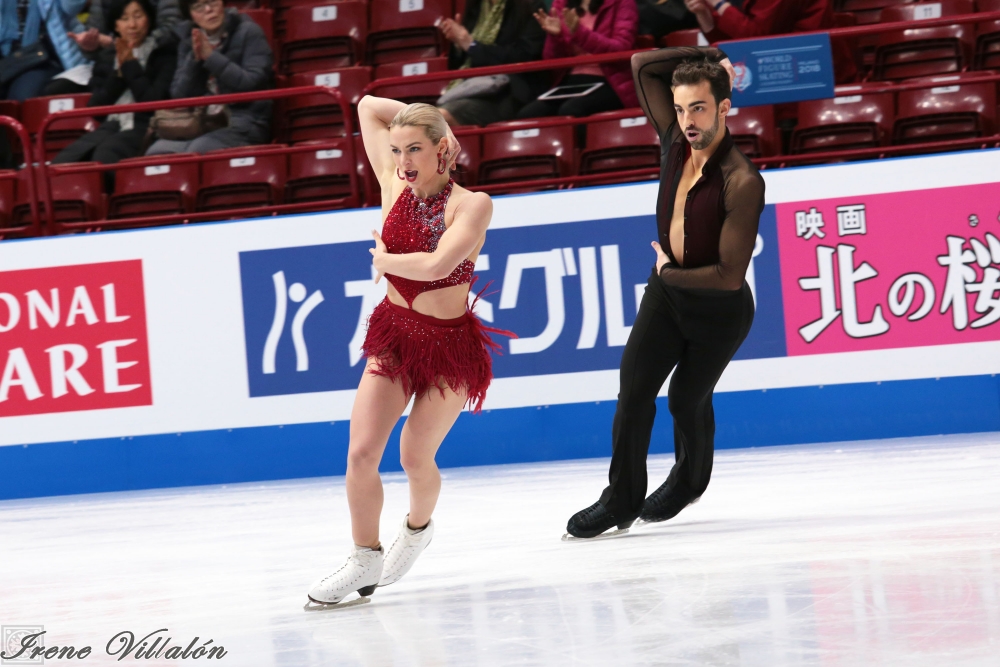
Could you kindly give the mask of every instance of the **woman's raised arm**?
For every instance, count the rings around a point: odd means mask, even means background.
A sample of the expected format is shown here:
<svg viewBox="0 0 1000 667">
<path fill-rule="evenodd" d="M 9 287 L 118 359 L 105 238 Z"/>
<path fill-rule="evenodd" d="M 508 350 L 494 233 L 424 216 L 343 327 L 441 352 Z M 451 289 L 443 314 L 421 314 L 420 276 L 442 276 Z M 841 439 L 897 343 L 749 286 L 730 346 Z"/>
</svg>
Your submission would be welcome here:
<svg viewBox="0 0 1000 667">
<path fill-rule="evenodd" d="M 360 128 L 366 153 L 375 174 L 379 181 L 380 185 L 384 187 L 392 173 L 393 163 L 389 142 L 389 124 L 399 111 L 408 105 L 394 100 L 367 95 L 361 99 L 358 108 Z"/>
</svg>

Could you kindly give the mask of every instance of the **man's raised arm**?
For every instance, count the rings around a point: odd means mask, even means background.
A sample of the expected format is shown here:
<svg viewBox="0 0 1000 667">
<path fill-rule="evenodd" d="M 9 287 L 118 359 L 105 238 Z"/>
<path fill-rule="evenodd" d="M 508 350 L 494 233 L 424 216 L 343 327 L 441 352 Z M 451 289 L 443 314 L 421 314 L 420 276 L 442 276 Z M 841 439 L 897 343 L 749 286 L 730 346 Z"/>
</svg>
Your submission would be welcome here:
<svg viewBox="0 0 1000 667">
<path fill-rule="evenodd" d="M 673 47 L 637 53 L 632 56 L 631 61 L 635 87 L 640 104 L 647 117 L 653 124 L 662 141 L 670 141 L 672 136 L 663 136 L 676 122 L 671 82 L 673 71 L 683 62 L 704 59 L 719 63 L 727 59 L 726 54 L 717 48 L 707 47 Z"/>
</svg>

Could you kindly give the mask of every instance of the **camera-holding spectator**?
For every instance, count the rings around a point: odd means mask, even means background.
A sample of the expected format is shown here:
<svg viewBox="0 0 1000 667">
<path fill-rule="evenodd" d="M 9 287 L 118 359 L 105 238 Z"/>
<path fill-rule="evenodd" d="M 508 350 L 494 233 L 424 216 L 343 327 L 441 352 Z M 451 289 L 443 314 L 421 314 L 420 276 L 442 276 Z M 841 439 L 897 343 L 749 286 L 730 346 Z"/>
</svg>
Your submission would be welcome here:
<svg viewBox="0 0 1000 667">
<path fill-rule="evenodd" d="M 550 13 L 536 12 L 535 18 L 548 35 L 543 54 L 546 59 L 598 54 L 630 50 L 637 34 L 638 16 L 635 0 L 554 0 Z M 601 84 L 594 90 L 585 95 L 559 99 L 538 99 L 525 106 L 518 114 L 519 119 L 555 115 L 584 116 L 599 112 L 637 106 L 638 102 L 635 92 L 629 62 L 576 66 L 557 84 L 561 87 Z"/>
<path fill-rule="evenodd" d="M 23 101 L 40 95 L 52 78 L 61 72 L 85 64 L 86 59 L 74 40 L 69 36 L 69 32 L 83 32 L 83 26 L 75 17 L 87 4 L 87 0 L 0 0 L 0 68 L 0 99 Z"/>
<path fill-rule="evenodd" d="M 152 34 L 156 24 L 156 10 L 150 0 L 112 0 L 107 16 L 114 26 L 113 43 L 98 53 L 91 82 L 92 94 L 87 106 L 119 105 L 168 99 L 177 59 L 176 41 L 168 37 L 163 43 Z M 139 155 L 152 113 L 127 113 L 110 114 L 95 131 L 86 134 L 65 148 L 53 160 L 53 164 L 93 160 L 107 165 Z"/>
<path fill-rule="evenodd" d="M 532 14 L 545 8 L 541 0 L 470 0 L 465 16 L 456 15 L 455 19 L 444 19 L 439 28 L 452 45 L 449 55 L 449 68 L 458 69 L 503 65 L 542 59 L 546 35 Z M 543 73 L 478 78 L 453 81 L 438 107 L 450 125 L 484 125 L 513 118 L 519 109 L 546 89 L 549 78 Z"/>
<path fill-rule="evenodd" d="M 250 18 L 224 6 L 223 0 L 180 0 L 181 13 L 187 19 L 175 28 L 180 38 L 177 69 L 170 90 L 173 99 L 241 93 L 273 88 L 273 55 L 263 30 Z M 266 143 L 270 140 L 271 100 L 231 105 L 228 109 L 228 126 L 213 130 L 190 140 L 159 139 L 147 150 L 147 155 L 193 152 L 202 153 L 218 149 Z M 208 104 L 209 114 L 218 117 L 218 105 Z"/>
<path fill-rule="evenodd" d="M 69 32 L 68 36 L 75 41 L 80 49 L 89 60 L 86 64 L 58 75 L 48 84 L 43 92 L 44 95 L 66 95 L 90 91 L 89 79 L 92 75 L 93 63 L 103 49 L 113 46 L 114 38 L 115 20 L 111 17 L 114 0 L 91 0 L 84 32 Z M 176 44 L 176 37 L 172 29 L 180 19 L 178 0 L 159 0 L 155 3 L 156 19 L 156 26 L 150 34 L 161 44 Z"/>
<path fill-rule="evenodd" d="M 833 0 L 746 0 L 740 9 L 727 0 L 684 0 L 687 7 L 696 17 L 700 27 L 710 42 L 741 39 L 828 29 L 834 27 Z M 832 46 L 837 83 L 853 81 L 857 73 L 857 67 L 848 45 L 842 41 L 834 41 Z"/>
</svg>

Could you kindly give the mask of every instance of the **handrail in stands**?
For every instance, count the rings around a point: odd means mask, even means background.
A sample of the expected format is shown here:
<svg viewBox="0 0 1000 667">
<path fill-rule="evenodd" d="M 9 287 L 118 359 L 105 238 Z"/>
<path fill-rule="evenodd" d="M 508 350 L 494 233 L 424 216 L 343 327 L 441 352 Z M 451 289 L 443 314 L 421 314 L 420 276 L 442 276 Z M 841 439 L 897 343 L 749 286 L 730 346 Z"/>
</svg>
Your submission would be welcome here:
<svg viewBox="0 0 1000 667">
<path fill-rule="evenodd" d="M 86 107 L 56 112 L 44 118 L 37 134 L 38 155 L 44 156 L 46 131 L 52 123 L 75 117 L 105 116 L 113 113 L 142 112 L 200 106 L 208 104 L 229 104 L 281 99 L 308 94 L 322 94 L 330 96 L 341 109 L 345 133 L 346 149 L 351 167 L 348 174 L 352 196 L 361 204 L 361 190 L 356 167 L 357 159 L 353 137 L 354 130 L 351 110 L 338 89 L 320 86 L 297 87 L 241 93 L 97 107 Z M 59 223 L 58 228 L 72 229 L 91 228 L 107 223 L 119 226 L 140 224 L 147 225 L 186 220 L 197 221 L 260 213 L 260 206 L 254 207 L 142 217 L 119 218 L 65 223 Z M 84 165 L 73 163 L 54 165 L 45 162 L 39 167 L 43 174 L 40 200 L 45 204 L 46 225 L 50 234 L 57 231 L 50 182 L 52 175 L 115 170 L 117 165 Z M 130 160 L 128 166 L 145 166 L 202 162 L 219 158 L 211 152 L 197 155 L 179 154 L 148 156 L 140 160 Z M 334 202 L 338 200 L 332 199 L 285 204 L 276 204 L 267 208 L 271 213 L 292 213 L 322 206 L 325 201 Z M 287 154 L 321 150 L 337 140 L 331 138 L 330 142 L 267 149 L 267 154 Z M 252 156 L 267 144 L 238 147 L 226 150 L 226 157 Z"/>
<path fill-rule="evenodd" d="M 30 164 L 31 143 L 29 135 L 22 124 L 17 120 L 7 116 L 0 116 L 0 125 L 10 128 L 17 135 L 22 147 L 25 163 L 22 167 L 26 172 L 26 178 L 29 191 L 27 199 L 30 207 L 31 220 L 28 225 L 0 227 L 0 238 L 8 234 L 20 234 L 28 231 L 33 236 L 38 236 L 41 232 L 38 198 L 33 169 Z M 0 173 L 0 178 L 4 179 L 17 180 L 17 173 Z"/>
</svg>

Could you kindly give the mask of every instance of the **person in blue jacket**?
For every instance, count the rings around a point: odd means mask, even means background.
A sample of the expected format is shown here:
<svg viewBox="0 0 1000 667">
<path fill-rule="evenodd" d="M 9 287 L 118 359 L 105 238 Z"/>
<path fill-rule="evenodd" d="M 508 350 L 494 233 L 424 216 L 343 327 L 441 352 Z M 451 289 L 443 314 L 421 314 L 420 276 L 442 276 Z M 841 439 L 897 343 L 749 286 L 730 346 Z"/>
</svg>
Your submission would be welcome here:
<svg viewBox="0 0 1000 667">
<path fill-rule="evenodd" d="M 81 32 L 85 29 L 76 17 L 86 6 L 88 0 L 0 0 L 0 71 L 0 99 L 23 101 L 40 95 L 47 83 L 57 74 L 65 70 L 85 64 L 86 59 L 76 42 L 68 33 Z M 31 53 L 44 53 L 47 57 L 36 62 L 27 62 L 26 57 L 16 55 L 25 47 L 32 47 Z"/>
</svg>

